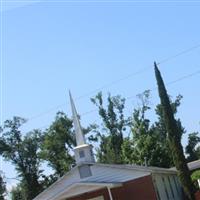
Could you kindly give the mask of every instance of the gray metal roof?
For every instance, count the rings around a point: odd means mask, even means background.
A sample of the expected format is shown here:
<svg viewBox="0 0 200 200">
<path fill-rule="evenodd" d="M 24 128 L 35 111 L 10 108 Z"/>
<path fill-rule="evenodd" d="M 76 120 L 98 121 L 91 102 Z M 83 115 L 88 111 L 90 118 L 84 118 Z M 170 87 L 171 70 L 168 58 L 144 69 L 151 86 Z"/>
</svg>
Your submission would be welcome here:
<svg viewBox="0 0 200 200">
<path fill-rule="evenodd" d="M 188 167 L 190 171 L 197 170 L 195 169 L 200 169 L 200 159 L 192 162 L 190 162 L 188 163 Z"/>
<path fill-rule="evenodd" d="M 187 163 L 189 170 L 191 171 L 195 170 L 200 169 L 200 159 L 198 160 Z M 177 168 L 173 167 L 169 169 L 175 170 Z"/>
<path fill-rule="evenodd" d="M 68 195 L 68 188 L 74 187 L 74 185 L 80 184 L 85 185 L 89 187 L 88 184 L 92 183 L 92 184 L 97 186 L 101 185 L 110 184 L 119 184 L 127 181 L 136 179 L 145 176 L 152 174 L 169 174 L 173 175 L 176 174 L 176 170 L 162 168 L 154 167 L 150 167 L 134 165 L 123 165 L 111 164 L 89 163 L 85 163 L 81 165 L 78 165 L 72 169 L 48 188 L 44 191 L 34 198 L 34 200 L 60 200 L 62 195 Z M 82 165 L 86 165 L 90 166 L 91 172 L 92 175 L 84 178 L 80 178 L 80 174 L 79 167 L 84 166 Z"/>
</svg>

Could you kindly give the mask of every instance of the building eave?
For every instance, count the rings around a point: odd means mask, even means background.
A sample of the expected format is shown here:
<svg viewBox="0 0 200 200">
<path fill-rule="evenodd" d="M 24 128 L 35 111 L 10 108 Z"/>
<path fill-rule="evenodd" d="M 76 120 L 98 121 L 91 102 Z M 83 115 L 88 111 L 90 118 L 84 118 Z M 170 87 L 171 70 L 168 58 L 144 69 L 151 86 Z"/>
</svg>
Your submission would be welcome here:
<svg viewBox="0 0 200 200">
<path fill-rule="evenodd" d="M 112 188 L 121 187 L 122 185 L 122 183 L 117 183 L 113 182 L 107 183 L 87 182 L 78 182 L 80 183 L 75 183 L 68 187 L 65 191 L 61 192 L 59 192 L 52 197 L 52 199 L 64 199 L 73 197 L 81 194 L 85 192 L 88 192 L 101 189 L 104 188 Z M 77 190 L 79 191 L 75 193 L 69 192 L 73 190 Z M 51 200 L 50 198 L 49 200 Z M 66 195 L 67 194 L 69 195 Z"/>
</svg>

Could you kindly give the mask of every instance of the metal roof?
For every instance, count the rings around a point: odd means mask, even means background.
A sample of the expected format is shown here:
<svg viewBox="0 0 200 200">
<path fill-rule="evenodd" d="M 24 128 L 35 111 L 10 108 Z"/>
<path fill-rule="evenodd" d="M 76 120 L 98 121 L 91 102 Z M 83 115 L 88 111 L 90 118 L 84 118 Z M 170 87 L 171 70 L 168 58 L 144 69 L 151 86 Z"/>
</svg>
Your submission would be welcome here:
<svg viewBox="0 0 200 200">
<path fill-rule="evenodd" d="M 176 170 L 156 167 L 151 167 L 135 165 L 126 165 L 112 164 L 90 163 L 85 163 L 78 165 L 72 169 L 48 188 L 33 199 L 36 200 L 60 200 L 63 195 L 65 196 L 75 192 L 76 186 L 81 184 L 81 188 L 87 187 L 90 189 L 91 182 L 96 187 L 94 188 L 100 187 L 111 184 L 115 185 L 120 184 L 129 180 L 133 180 L 138 178 L 152 174 L 176 174 Z M 79 170 L 82 165 L 86 165 L 90 166 L 91 171 L 92 175 L 88 177 L 82 179 L 80 176 Z M 70 193 L 68 188 L 70 188 Z"/>
<path fill-rule="evenodd" d="M 189 170 L 191 171 L 195 170 L 200 169 L 200 159 L 198 160 L 187 163 Z M 175 170 L 176 168 L 177 167 L 173 167 L 169 169 Z"/>
<path fill-rule="evenodd" d="M 190 171 L 197 170 L 195 169 L 200 169 L 200 159 L 192 162 L 190 162 L 188 163 L 188 167 Z"/>
</svg>

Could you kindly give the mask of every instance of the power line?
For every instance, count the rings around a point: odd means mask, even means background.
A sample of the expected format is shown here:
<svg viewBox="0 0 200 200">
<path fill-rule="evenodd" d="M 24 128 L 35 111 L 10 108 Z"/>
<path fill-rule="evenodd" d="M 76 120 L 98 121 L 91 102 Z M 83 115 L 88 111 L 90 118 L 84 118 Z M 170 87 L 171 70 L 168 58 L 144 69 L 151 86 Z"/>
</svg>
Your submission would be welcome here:
<svg viewBox="0 0 200 200">
<path fill-rule="evenodd" d="M 200 70 L 196 70 L 198 71 L 192 73 L 179 78 L 173 81 L 167 83 L 167 85 L 170 85 L 183 80 L 194 76 L 200 74 Z"/>
<path fill-rule="evenodd" d="M 79 115 L 82 116 L 80 117 L 87 115 L 98 111 L 98 109 L 94 109 L 87 111 Z M 36 128 L 40 130 L 46 128 L 50 125 L 48 124 L 45 125 L 38 128 Z M 27 133 L 32 131 L 30 130 L 31 131 L 26 131 Z M 96 120 L 95 119 L 95 121 L 96 121 Z"/>
<path fill-rule="evenodd" d="M 175 58 L 185 54 L 196 49 L 200 47 L 200 44 L 199 44 L 197 45 L 196 45 L 187 49 L 184 50 L 172 56 L 166 58 L 157 63 L 157 65 L 165 63 L 169 61 L 170 60 L 175 59 Z"/>
<path fill-rule="evenodd" d="M 4 176 L 5 179 L 10 180 L 14 180 L 21 181 L 19 178 L 15 177 L 8 177 Z"/>
<path fill-rule="evenodd" d="M 96 89 L 82 95 L 77 98 L 75 98 L 75 102 L 76 101 L 89 96 L 90 95 L 94 93 L 102 90 L 118 83 L 132 77 L 143 73 L 147 70 L 152 68 L 152 65 L 150 65 L 150 66 L 142 68 L 139 70 L 135 72 L 131 73 L 130 74 L 119 79 L 117 79 Z M 157 63 L 159 65 L 167 62 L 178 57 L 195 50 L 196 49 L 200 47 L 200 44 L 193 46 L 178 53 L 172 56 L 166 58 L 162 60 Z M 63 103 L 51 108 L 48 110 L 40 113 L 31 117 L 30 117 L 28 121 L 30 121 L 40 117 L 49 113 L 69 103 L 68 101 L 67 103 Z"/>
<path fill-rule="evenodd" d="M 54 111 L 59 108 L 67 104 L 65 103 L 61 104 L 60 104 L 47 110 L 47 111 L 42 112 L 29 118 L 28 121 L 30 121 L 40 117 L 41 116 L 45 115 L 53 111 Z"/>
<path fill-rule="evenodd" d="M 179 78 L 172 81 L 166 83 L 165 85 L 167 86 L 172 85 L 183 80 L 187 79 L 200 74 L 200 70 L 198 70 L 194 72 L 187 75 L 185 75 L 181 77 L 179 77 Z M 134 98 L 137 98 L 136 96 L 138 95 L 136 94 L 131 96 L 130 96 L 125 99 L 128 100 L 128 101 Z M 150 89 L 150 91 L 156 91 L 157 89 L 157 87 L 153 87 L 155 88 Z M 88 114 L 90 114 L 89 111 Z M 96 119 L 95 121 L 97 121 Z"/>
<path fill-rule="evenodd" d="M 199 74 L 200 74 L 200 70 L 198 70 L 194 72 L 187 75 L 185 75 L 181 77 L 178 78 L 178 79 L 168 82 L 165 84 L 166 86 L 174 84 L 183 80 L 186 79 L 190 78 Z M 136 95 L 132 95 L 126 98 L 128 100 L 133 98 L 137 96 Z M 153 87 L 155 88 L 151 88 L 150 91 L 154 91 L 157 90 L 157 87 Z"/>
<path fill-rule="evenodd" d="M 135 72 L 121 78 L 113 81 L 98 88 L 82 95 L 76 98 L 75 97 L 75 101 L 79 100 L 83 98 L 87 97 L 96 92 L 98 92 L 102 90 L 118 83 L 131 77 L 135 76 L 144 72 L 152 67 L 153 66 L 148 66 L 150 67 L 146 67 L 139 70 Z M 39 117 L 47 114 L 65 105 L 69 103 L 68 101 L 67 103 L 63 103 L 51 108 L 48 110 L 40 113 L 31 117 L 30 117 L 28 121 L 35 119 Z"/>
<path fill-rule="evenodd" d="M 180 77 L 179 78 L 172 81 L 168 82 L 165 84 L 166 86 L 175 84 L 176 83 L 181 81 L 192 77 L 200 74 L 200 70 L 198 70 L 196 71 L 191 73 Z M 87 115 L 98 111 L 98 109 L 94 109 L 87 111 L 79 115 L 82 116 L 80 117 Z M 126 98 L 127 101 L 128 99 L 128 101 L 134 98 L 136 98 L 137 94 L 133 95 L 132 95 Z M 150 91 L 154 91 L 157 90 L 157 87 L 154 87 L 150 89 Z M 37 129 L 40 129 L 48 127 L 50 125 L 46 125 L 44 126 L 43 126 Z M 96 119 L 95 121 L 97 121 Z"/>
</svg>

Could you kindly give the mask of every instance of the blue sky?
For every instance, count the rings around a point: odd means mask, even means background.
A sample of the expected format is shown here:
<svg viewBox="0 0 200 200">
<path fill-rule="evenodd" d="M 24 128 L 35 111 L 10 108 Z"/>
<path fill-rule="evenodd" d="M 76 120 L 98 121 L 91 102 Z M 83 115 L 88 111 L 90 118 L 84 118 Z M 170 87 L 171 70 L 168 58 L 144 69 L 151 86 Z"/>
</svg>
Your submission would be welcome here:
<svg viewBox="0 0 200 200">
<path fill-rule="evenodd" d="M 90 1 L 81 1 L 72 3 L 68 1 L 57 2 L 43 1 L 32 3 L 28 1 L 22 3 L 5 1 L 3 5 L 2 20 L 3 46 L 3 74 L 2 109 L 3 120 L 17 116 L 25 117 L 30 120 L 23 127 L 24 133 L 35 128 L 46 128 L 53 119 L 57 110 L 62 110 L 71 116 L 70 108 L 68 102 L 68 90 L 70 89 L 74 97 L 77 108 L 80 114 L 96 109 L 94 105 L 90 102 L 90 98 L 96 94 L 99 88 L 106 85 L 102 91 L 105 95 L 109 92 L 114 95 L 120 94 L 124 97 L 134 97 L 126 101 L 126 113 L 130 114 L 137 103 L 136 95 L 147 89 L 155 88 L 156 84 L 153 69 L 153 62 L 162 60 L 192 47 L 200 44 L 199 10 L 200 2 L 185 2 L 178 1 L 174 3 L 166 2 L 155 2 L 148 3 L 144 1 L 140 3 L 132 1 L 120 2 Z M 174 97 L 180 93 L 184 97 L 178 114 L 188 132 L 199 131 L 200 95 L 198 87 L 200 83 L 198 74 L 168 86 L 168 93 Z M 161 64 L 160 69 L 166 83 L 200 70 L 199 58 L 200 48 L 196 48 Z M 96 111 L 82 116 L 82 124 L 87 125 L 99 119 Z M 4 162 L 3 169 L 8 177 L 16 176 L 9 164 Z M 157 91 L 152 91 L 151 100 L 153 108 L 159 101 Z M 113 85 L 109 84 L 133 73 L 133 75 L 121 81 L 116 81 Z M 153 111 L 148 114 L 151 119 L 155 121 L 155 115 Z M 144 72 L 134 75 L 134 73 L 145 68 Z M 185 145 L 187 134 L 182 140 Z"/>
</svg>

